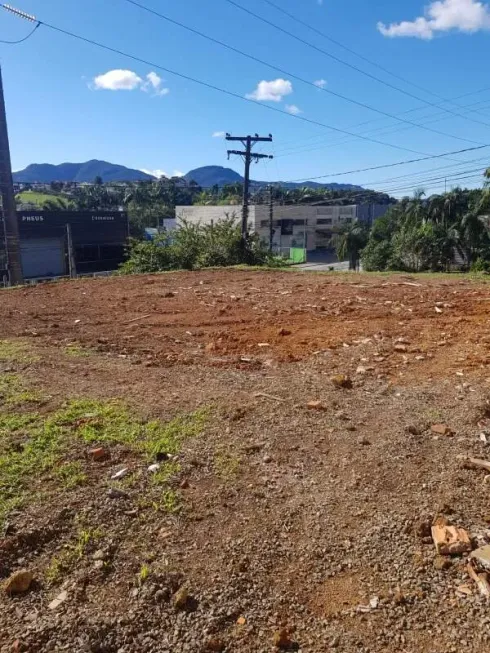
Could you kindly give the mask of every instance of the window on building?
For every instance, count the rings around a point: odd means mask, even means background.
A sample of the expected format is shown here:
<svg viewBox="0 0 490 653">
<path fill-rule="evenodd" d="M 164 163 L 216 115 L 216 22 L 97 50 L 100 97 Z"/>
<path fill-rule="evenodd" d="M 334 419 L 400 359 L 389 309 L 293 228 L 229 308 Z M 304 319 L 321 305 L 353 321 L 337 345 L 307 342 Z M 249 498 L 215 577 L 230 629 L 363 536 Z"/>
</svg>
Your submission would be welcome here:
<svg viewBox="0 0 490 653">
<path fill-rule="evenodd" d="M 341 206 L 340 209 L 339 214 L 342 215 L 353 215 L 354 207 L 350 206 Z"/>
<path fill-rule="evenodd" d="M 293 220 L 285 219 L 284 219 L 280 221 L 281 223 L 281 229 L 282 235 L 292 235 L 293 233 Z"/>
<path fill-rule="evenodd" d="M 261 220 L 260 225 L 261 228 L 264 228 L 269 226 L 269 220 Z"/>
<path fill-rule="evenodd" d="M 307 220 L 303 219 L 294 219 L 293 221 L 293 225 L 297 226 L 301 225 L 302 226 L 306 224 L 307 224 Z"/>
<path fill-rule="evenodd" d="M 332 225 L 332 218 L 320 218 L 318 219 L 317 220 L 317 225 Z"/>
</svg>

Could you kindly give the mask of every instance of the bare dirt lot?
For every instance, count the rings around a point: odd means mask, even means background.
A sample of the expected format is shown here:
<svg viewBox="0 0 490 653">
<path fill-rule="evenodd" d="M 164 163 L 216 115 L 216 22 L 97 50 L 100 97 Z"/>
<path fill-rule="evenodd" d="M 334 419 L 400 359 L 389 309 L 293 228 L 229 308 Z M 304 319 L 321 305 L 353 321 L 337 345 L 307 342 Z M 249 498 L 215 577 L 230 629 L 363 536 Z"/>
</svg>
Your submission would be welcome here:
<svg viewBox="0 0 490 653">
<path fill-rule="evenodd" d="M 489 476 L 467 466 L 467 456 L 490 460 L 490 334 L 489 330 L 490 284 L 463 276 L 344 275 L 228 270 L 66 282 L 0 291 L 0 556 L 0 651 L 132 653 L 271 652 L 280 648 L 315 653 L 337 650 L 347 653 L 438 653 L 490 651 L 490 607 L 467 572 L 467 554 L 439 557 L 429 531 L 438 514 L 468 531 L 473 549 L 490 542 Z"/>
</svg>

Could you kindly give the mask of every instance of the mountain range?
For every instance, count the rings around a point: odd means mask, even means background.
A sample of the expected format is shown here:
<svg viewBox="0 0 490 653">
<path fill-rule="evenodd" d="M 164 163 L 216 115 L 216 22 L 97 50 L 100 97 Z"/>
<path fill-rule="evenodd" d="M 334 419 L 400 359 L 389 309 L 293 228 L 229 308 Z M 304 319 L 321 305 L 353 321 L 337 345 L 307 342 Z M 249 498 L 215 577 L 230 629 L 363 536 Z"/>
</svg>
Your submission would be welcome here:
<svg viewBox="0 0 490 653">
<path fill-rule="evenodd" d="M 30 164 L 24 169 L 13 173 L 14 182 L 21 183 L 50 183 L 54 181 L 67 182 L 90 183 L 94 181 L 96 177 L 101 177 L 103 182 L 124 182 L 151 181 L 157 178 L 143 171 L 99 160 L 91 160 L 83 163 L 63 163 L 58 165 L 48 164 Z M 192 180 L 202 187 L 207 188 L 217 185 L 222 186 L 226 184 L 243 183 L 243 177 L 232 169 L 219 166 L 204 166 L 190 171 L 184 177 L 188 182 Z M 360 186 L 339 183 L 320 183 L 312 181 L 307 181 L 298 183 L 277 181 L 273 182 L 257 181 L 251 181 L 252 187 L 258 187 L 265 186 L 271 183 L 280 185 L 287 188 L 307 187 L 314 188 L 327 188 L 337 190 L 363 190 Z"/>
<path fill-rule="evenodd" d="M 104 182 L 135 181 L 146 181 L 155 180 L 153 176 L 141 171 L 99 160 L 92 160 L 82 163 L 63 163 L 58 165 L 48 164 L 30 164 L 24 169 L 13 173 L 14 182 L 33 183 L 49 183 L 53 181 L 68 182 L 93 182 L 96 177 L 101 177 Z"/>
<path fill-rule="evenodd" d="M 200 187 L 207 188 L 215 185 L 222 186 L 226 184 L 243 183 L 244 179 L 241 175 L 232 169 L 219 166 L 205 166 L 190 171 L 184 177 L 188 181 L 194 180 Z M 287 182 L 277 181 L 271 182 L 251 180 L 251 186 L 254 187 L 266 186 L 272 184 L 280 185 L 286 188 L 296 188 L 300 187 L 319 188 L 327 188 L 337 190 L 362 190 L 362 187 L 350 184 L 334 183 L 319 183 L 314 181 L 296 182 Z"/>
</svg>

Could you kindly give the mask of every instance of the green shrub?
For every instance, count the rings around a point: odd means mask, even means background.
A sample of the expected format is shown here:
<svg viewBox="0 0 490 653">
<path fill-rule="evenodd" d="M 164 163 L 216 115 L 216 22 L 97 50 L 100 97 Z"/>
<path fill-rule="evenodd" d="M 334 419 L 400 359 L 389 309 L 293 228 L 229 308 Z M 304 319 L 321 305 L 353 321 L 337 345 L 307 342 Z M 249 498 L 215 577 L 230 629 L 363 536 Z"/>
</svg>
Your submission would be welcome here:
<svg viewBox="0 0 490 653">
<path fill-rule="evenodd" d="M 167 233 L 163 233 L 151 241 L 132 241 L 129 248 L 128 259 L 120 268 L 124 274 L 149 273 L 167 270 L 186 269 L 190 270 L 205 267 L 223 267 L 243 264 L 276 266 L 283 265 L 282 261 L 269 253 L 256 234 L 248 235 L 244 244 L 242 240 L 240 226 L 235 217 L 228 217 L 210 225 L 192 224 L 183 220 L 177 229 Z"/>
</svg>

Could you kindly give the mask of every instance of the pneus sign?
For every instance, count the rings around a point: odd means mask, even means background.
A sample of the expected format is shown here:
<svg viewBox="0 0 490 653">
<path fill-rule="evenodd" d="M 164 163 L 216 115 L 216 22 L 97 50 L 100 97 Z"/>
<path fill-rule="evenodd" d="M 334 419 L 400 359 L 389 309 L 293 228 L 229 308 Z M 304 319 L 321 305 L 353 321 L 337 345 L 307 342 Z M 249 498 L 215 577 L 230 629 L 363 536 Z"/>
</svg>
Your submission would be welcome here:
<svg viewBox="0 0 490 653">
<path fill-rule="evenodd" d="M 22 218 L 22 222 L 28 222 L 33 223 L 40 222 L 44 222 L 44 216 L 42 215 L 23 215 Z"/>
</svg>

